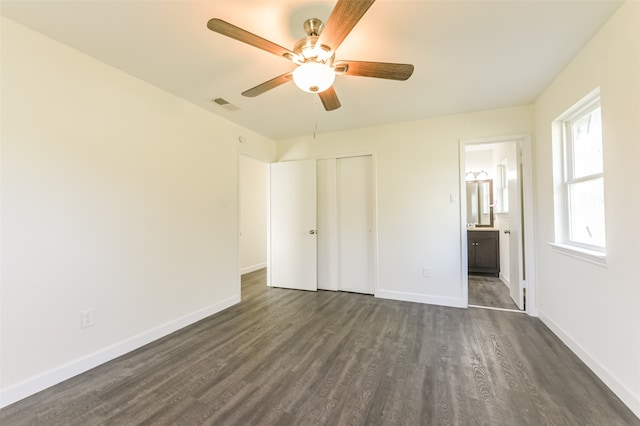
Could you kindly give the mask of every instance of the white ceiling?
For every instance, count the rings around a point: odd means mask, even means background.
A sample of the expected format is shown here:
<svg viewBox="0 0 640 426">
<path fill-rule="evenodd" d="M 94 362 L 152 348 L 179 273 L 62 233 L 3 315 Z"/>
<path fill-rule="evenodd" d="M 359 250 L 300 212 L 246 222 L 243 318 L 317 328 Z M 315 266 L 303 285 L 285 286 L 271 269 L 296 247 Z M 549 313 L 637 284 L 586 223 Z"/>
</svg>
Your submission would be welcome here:
<svg viewBox="0 0 640 426">
<path fill-rule="evenodd" d="M 208 30 L 206 24 L 211 17 L 218 17 L 290 49 L 304 34 L 302 23 L 308 16 L 326 20 L 335 2 L 298 0 L 264 1 L 215 0 L 211 1 L 110 0 L 40 1 L 1 1 L 3 15 L 245 127 L 276 140 L 310 134 L 317 128 L 320 133 L 532 103 L 619 6 L 621 1 L 543 0 L 457 1 L 377 0 L 338 49 L 336 59 L 363 60 L 415 64 L 415 73 L 407 82 L 358 77 L 338 76 L 334 85 L 343 107 L 331 112 L 324 111 L 317 96 L 302 92 L 291 83 L 276 88 L 256 98 L 245 98 L 239 93 L 291 69 L 293 65 L 286 60 Z M 227 111 L 210 100 L 220 96 L 239 107 L 239 111 Z"/>
</svg>

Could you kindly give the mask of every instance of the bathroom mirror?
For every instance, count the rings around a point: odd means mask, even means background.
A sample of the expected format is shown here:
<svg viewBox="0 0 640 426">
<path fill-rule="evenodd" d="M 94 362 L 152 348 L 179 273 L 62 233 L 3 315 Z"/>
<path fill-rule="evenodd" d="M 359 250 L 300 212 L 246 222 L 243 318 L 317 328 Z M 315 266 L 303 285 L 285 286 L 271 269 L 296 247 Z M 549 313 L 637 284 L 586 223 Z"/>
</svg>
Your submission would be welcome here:
<svg viewBox="0 0 640 426">
<path fill-rule="evenodd" d="M 492 179 L 482 180 L 466 181 L 467 215 L 467 227 L 493 227 L 493 194 Z"/>
</svg>

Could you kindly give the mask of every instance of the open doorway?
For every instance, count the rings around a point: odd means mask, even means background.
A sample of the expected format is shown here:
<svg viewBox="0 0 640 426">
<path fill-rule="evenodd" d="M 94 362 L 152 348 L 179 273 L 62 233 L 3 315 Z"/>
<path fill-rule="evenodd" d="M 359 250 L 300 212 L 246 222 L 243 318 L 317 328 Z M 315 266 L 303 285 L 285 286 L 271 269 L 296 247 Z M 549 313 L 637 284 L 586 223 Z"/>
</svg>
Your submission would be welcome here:
<svg viewBox="0 0 640 426">
<path fill-rule="evenodd" d="M 532 207 L 525 189 L 529 190 L 530 182 L 526 182 L 530 172 L 523 151 L 528 155 L 529 136 L 515 136 L 513 137 L 481 139 L 461 141 L 461 169 L 462 173 L 461 198 L 464 251 L 467 255 L 463 273 L 465 279 L 463 284 L 469 306 L 506 310 L 534 312 L 535 302 L 530 307 L 533 281 L 528 274 L 532 258 L 527 249 L 532 243 L 526 238 L 531 238 Z"/>
<path fill-rule="evenodd" d="M 245 155 L 239 155 L 239 187 L 240 235 L 239 239 L 240 255 L 240 271 L 242 288 L 247 282 L 260 281 L 266 281 L 267 267 L 267 241 L 269 170 L 269 164 Z"/>
</svg>

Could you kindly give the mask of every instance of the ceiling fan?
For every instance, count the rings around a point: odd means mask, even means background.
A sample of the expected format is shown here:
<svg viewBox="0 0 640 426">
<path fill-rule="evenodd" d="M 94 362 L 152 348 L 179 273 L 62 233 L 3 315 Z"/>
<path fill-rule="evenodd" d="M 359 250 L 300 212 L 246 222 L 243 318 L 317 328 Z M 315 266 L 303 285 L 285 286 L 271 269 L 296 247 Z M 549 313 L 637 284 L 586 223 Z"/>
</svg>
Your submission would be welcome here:
<svg viewBox="0 0 640 426">
<path fill-rule="evenodd" d="M 295 69 L 256 86 L 242 93 L 245 97 L 255 97 L 292 80 L 301 89 L 310 93 L 317 93 L 326 111 L 334 110 L 342 106 L 332 85 L 336 75 L 360 76 L 396 80 L 406 80 L 413 74 L 414 66 L 409 64 L 341 60 L 335 61 L 335 52 L 357 23 L 376 0 L 338 0 L 327 21 L 324 25 L 320 19 L 312 18 L 305 21 L 304 26 L 307 36 L 297 42 L 292 51 L 220 19 L 214 18 L 208 21 L 207 27 L 213 31 L 253 46 L 291 61 L 296 65 Z"/>
</svg>

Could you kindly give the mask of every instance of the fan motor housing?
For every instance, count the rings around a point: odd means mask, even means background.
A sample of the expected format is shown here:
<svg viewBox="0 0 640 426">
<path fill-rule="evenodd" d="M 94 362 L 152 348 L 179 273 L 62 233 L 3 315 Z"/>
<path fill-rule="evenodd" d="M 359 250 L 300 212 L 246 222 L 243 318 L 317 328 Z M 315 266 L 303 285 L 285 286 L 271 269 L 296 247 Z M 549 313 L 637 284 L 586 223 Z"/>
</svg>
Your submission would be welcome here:
<svg viewBox="0 0 640 426">
<path fill-rule="evenodd" d="M 323 45 L 318 45 L 318 38 L 324 26 L 321 20 L 317 18 L 309 18 L 304 23 L 304 29 L 307 34 L 307 36 L 296 43 L 292 51 L 299 56 L 299 64 L 312 60 L 329 65 L 334 61 L 334 53 L 332 52 L 330 47 Z"/>
<path fill-rule="evenodd" d="M 293 51 L 298 55 L 303 58 L 302 64 L 303 63 L 311 59 L 326 64 L 333 62 L 334 56 L 330 48 L 324 45 L 317 45 L 318 36 L 309 36 L 302 39 L 295 44 Z"/>
</svg>

